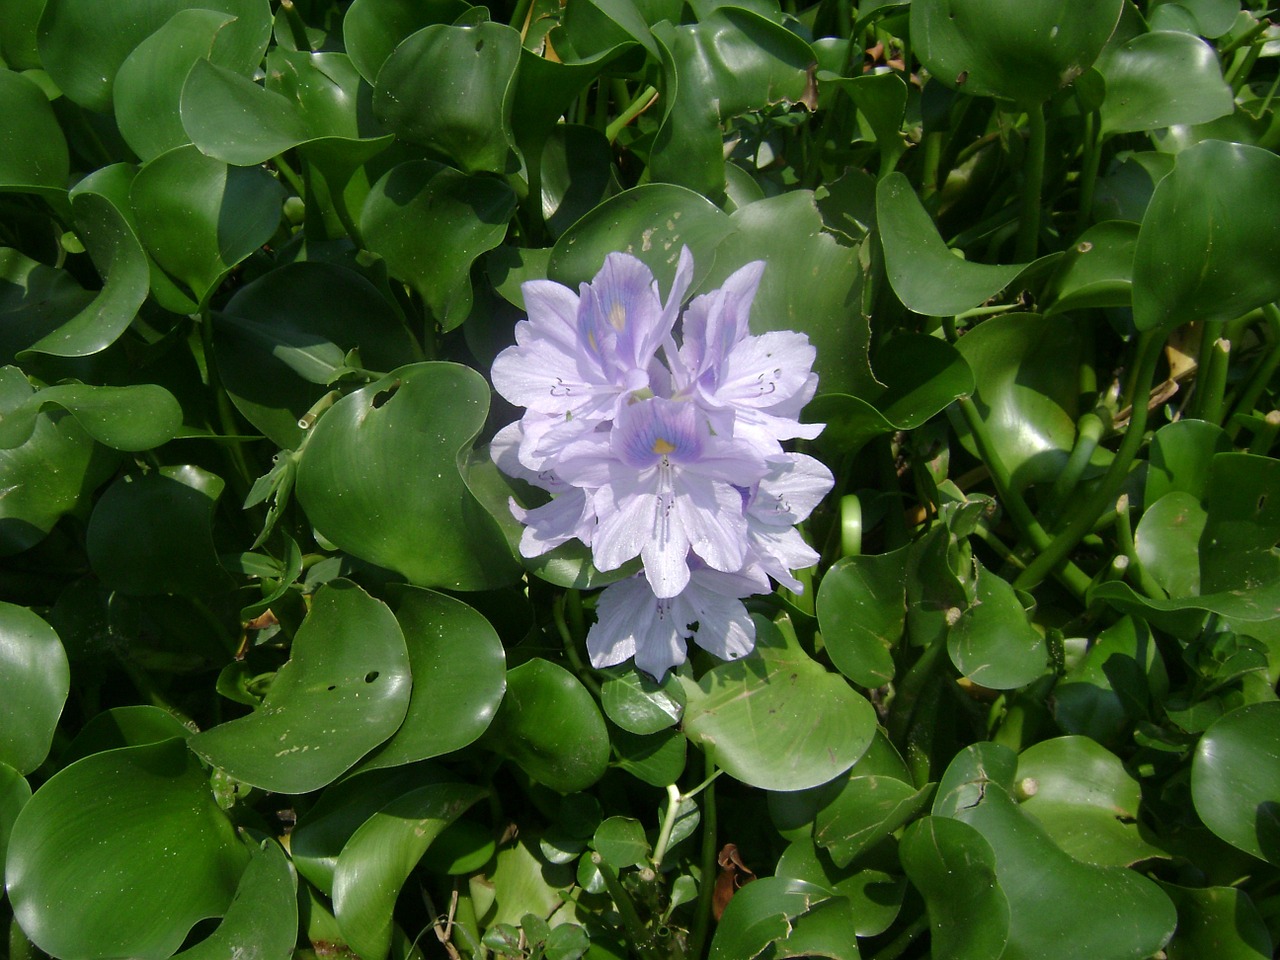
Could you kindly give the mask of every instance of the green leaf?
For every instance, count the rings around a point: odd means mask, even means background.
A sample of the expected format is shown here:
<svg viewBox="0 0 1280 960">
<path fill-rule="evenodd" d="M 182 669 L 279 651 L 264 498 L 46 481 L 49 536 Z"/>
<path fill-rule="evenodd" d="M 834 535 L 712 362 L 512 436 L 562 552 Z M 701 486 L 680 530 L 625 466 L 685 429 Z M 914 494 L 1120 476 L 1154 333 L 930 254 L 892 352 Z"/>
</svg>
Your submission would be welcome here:
<svg viewBox="0 0 1280 960">
<path fill-rule="evenodd" d="M 21 810 L 31 797 L 31 789 L 26 779 L 16 770 L 0 761 L 0 885 L 4 880 L 4 862 L 12 833 L 13 826 Z"/>
<path fill-rule="evenodd" d="M 231 269 L 269 240 L 279 224 L 285 190 L 266 170 L 259 167 L 233 167 L 201 153 L 193 144 L 166 152 L 140 168 L 130 193 L 140 239 L 159 268 L 184 285 L 196 306 L 205 304 Z"/>
<path fill-rule="evenodd" d="M 427 785 L 452 780 L 453 776 L 442 768 L 430 763 L 354 773 L 324 790 L 314 806 L 302 813 L 290 838 L 290 854 L 295 867 L 303 877 L 326 895 L 332 894 L 333 877 L 339 855 L 359 827 L 385 806 L 403 795 Z"/>
<path fill-rule="evenodd" d="M 639 821 L 629 817 L 613 816 L 603 821 L 596 830 L 591 842 L 592 848 L 600 854 L 606 864 L 618 871 L 628 867 L 645 865 L 650 852 L 650 846 L 645 836 L 644 827 Z"/>
<path fill-rule="evenodd" d="M 382 66 L 399 43 L 408 36 L 429 25 L 453 23 L 471 7 L 463 0 L 354 0 L 348 8 L 342 22 L 342 32 L 347 50 L 353 62 L 368 83 L 374 83 Z"/>
<path fill-rule="evenodd" d="M 465 173 L 511 173 L 517 169 L 511 125 L 511 100 L 521 48 L 520 34 L 503 23 L 484 22 L 471 26 L 428 25 L 402 41 L 389 56 L 378 73 L 373 102 L 374 114 L 398 137 L 422 145 L 454 162 Z"/>
<path fill-rule="evenodd" d="M 70 194 L 77 231 L 103 280 L 103 287 L 86 307 L 23 352 L 23 357 L 35 353 L 75 357 L 98 353 L 116 341 L 133 320 L 147 296 L 150 285 L 150 270 L 144 251 L 129 220 L 129 192 L 134 176 L 132 166 L 116 164 L 94 171 L 79 182 Z"/>
<path fill-rule="evenodd" d="M 172 714 L 156 706 L 139 704 L 112 708 L 90 718 L 58 757 L 60 766 L 66 766 L 75 761 L 94 754 L 122 747 L 146 745 L 178 737 L 188 737 L 194 733 Z"/>
<path fill-rule="evenodd" d="M 669 728 L 657 733 L 644 735 L 632 734 L 623 729 L 611 730 L 611 746 L 616 756 L 616 766 L 645 783 L 661 788 L 677 782 L 685 769 L 687 758 L 687 740 L 675 729 Z"/>
<path fill-rule="evenodd" d="M 689 247 L 695 262 L 694 286 L 709 274 L 716 257 L 716 247 L 733 230 L 729 216 L 704 197 L 680 186 L 654 183 L 631 188 L 600 203 L 565 232 L 554 245 L 546 272 L 549 278 L 574 288 L 596 276 L 609 252 L 620 251 L 635 255 L 652 270 L 662 292 L 670 289 L 682 247 Z"/>
<path fill-rule="evenodd" d="M 1229 712 L 1209 726 L 1197 745 L 1191 767 L 1191 793 L 1196 812 L 1214 834 L 1241 850 L 1274 864 L 1280 863 L 1280 770 L 1280 702 L 1253 703 Z"/>
<path fill-rule="evenodd" d="M 126 956 L 162 960 L 176 951 L 196 921 L 225 914 L 250 855 L 219 808 L 208 785 L 208 775 L 180 737 L 154 744 L 107 751 L 76 762 L 47 781 L 23 808 L 14 826 L 6 866 L 6 879 L 14 914 L 24 933 L 42 950 L 55 956 L 95 960 Z"/>
<path fill-rule="evenodd" d="M 845 557 L 827 571 L 822 580 L 817 597 L 816 610 L 824 643 L 834 665 L 855 683 L 870 689 L 891 681 L 895 673 L 892 651 L 901 637 L 905 623 L 905 591 L 906 547 L 883 555 Z"/>
<path fill-rule="evenodd" d="M 992 265 L 965 261 L 950 251 L 904 174 L 896 171 L 880 180 L 876 189 L 877 220 L 889 282 L 895 294 L 908 309 L 927 316 L 951 316 L 978 306 L 1012 284 L 1025 271 L 1048 258 L 1042 258 L 1032 264 Z"/>
<path fill-rule="evenodd" d="M 729 902 L 717 926 L 708 957 L 712 960 L 736 960 L 758 956 L 772 944 L 785 940 L 791 933 L 796 920 L 833 898 L 829 890 L 806 882 L 782 877 L 765 877 L 748 884 L 737 891 Z"/>
<path fill-rule="evenodd" d="M 567 794 L 586 789 L 604 776 L 609 756 L 609 737 L 603 719 L 591 695 L 572 673 L 549 661 L 534 658 L 508 671 L 506 695 L 484 740 L 491 748 L 513 760 L 532 778 L 559 792 Z"/>
<path fill-rule="evenodd" d="M 1198 500 L 1204 497 L 1213 459 L 1216 454 L 1232 450 L 1231 442 L 1224 431 L 1215 424 L 1193 419 L 1184 419 L 1163 425 L 1151 439 L 1143 500 L 1148 506 L 1172 491 L 1190 494 Z"/>
<path fill-rule="evenodd" d="M 1019 755 L 1015 786 L 1022 800 L 1020 809 L 1036 818 L 1061 849 L 1082 862 L 1103 866 L 1129 866 L 1147 858 L 1168 856 L 1141 837 L 1138 823 L 1141 792 L 1138 783 L 1127 773 L 1121 759 L 1088 737 L 1061 737 L 1036 743 Z"/>
<path fill-rule="evenodd" d="M 16 355 L 77 314 L 93 299 L 93 295 L 82 289 L 68 271 L 54 268 L 27 257 L 16 249 L 0 246 L 0 364 L 12 363 Z"/>
<path fill-rule="evenodd" d="M 125 594 L 149 596 L 173 593 L 200 597 L 224 589 L 228 579 L 218 562 L 212 534 L 212 515 L 223 488 L 223 479 L 196 466 L 168 467 L 148 474 L 123 476 L 113 483 L 96 503 L 85 537 L 89 561 L 104 584 Z"/>
<path fill-rule="evenodd" d="M 713 752 L 713 761 L 741 782 L 768 790 L 798 790 L 824 783 L 848 769 L 864 753 L 875 731 L 875 710 L 840 677 L 809 658 L 794 640 L 788 638 L 771 622 L 756 614 L 756 647 L 751 655 L 712 668 L 696 682 L 684 680 L 687 703 L 684 719 L 684 733 L 694 745 Z"/>
<path fill-rule="evenodd" d="M 469 271 L 477 258 L 501 244 L 517 201 L 510 187 L 494 177 L 466 175 L 434 161 L 410 161 L 393 168 L 372 187 L 361 217 L 360 228 L 370 250 L 385 258 L 390 274 L 413 285 L 430 309 L 434 318 L 446 331 L 460 325 L 472 311 L 473 296 Z M 435 244 L 426 238 L 449 238 Z"/>
<path fill-rule="evenodd" d="M 629 663 L 620 674 L 611 676 L 601 683 L 601 705 L 609 719 L 628 732 L 640 735 L 655 733 L 673 726 L 681 720 L 686 699 L 683 687 L 673 674 L 668 673 L 660 684 Z"/>
<path fill-rule="evenodd" d="M 497 633 L 480 612 L 460 601 L 429 590 L 407 587 L 393 609 L 406 641 L 413 682 L 408 709 L 401 727 L 389 739 L 360 765 L 360 770 L 406 764 L 460 750 L 474 741 L 489 727 L 506 689 L 505 652 Z"/>
<path fill-rule="evenodd" d="M 140 159 L 147 161 L 169 150 L 192 142 L 183 127 L 179 108 L 183 85 L 195 65 L 209 62 L 205 59 L 213 54 L 216 39 L 222 28 L 235 21 L 235 17 L 224 12 L 206 9 L 180 10 L 153 34 L 141 42 L 122 63 L 116 77 L 112 97 L 121 134 Z"/>
<path fill-rule="evenodd" d="M 718 7 L 698 23 L 675 26 L 661 23 L 651 31 L 661 50 L 663 71 L 662 100 L 664 112 L 651 155 L 649 171 L 654 179 L 683 185 L 715 200 L 726 191 L 722 123 L 739 114 L 781 103 L 805 103 L 811 108 L 817 104 L 810 69 L 815 60 L 812 50 L 799 36 L 754 12 L 735 6 Z"/>
<path fill-rule="evenodd" d="M 175 955 L 174 960 L 216 960 L 250 954 L 263 960 L 288 960 L 293 956 L 298 930 L 297 882 L 288 858 L 277 842 L 268 838 L 252 851 L 252 856 L 238 884 L 235 895 L 217 929 L 197 944 Z"/>
<path fill-rule="evenodd" d="M 846 899 L 853 919 L 853 932 L 861 938 L 878 936 L 890 928 L 900 913 L 907 886 L 905 879 L 878 869 L 840 868 L 807 838 L 791 843 L 779 859 L 775 875 L 808 882 L 829 889 Z"/>
<path fill-rule="evenodd" d="M 47 756 L 70 686 L 70 672 L 66 653 L 56 632 L 43 619 L 24 607 L 0 602 L 0 761 L 23 775 L 38 768 Z"/>
<path fill-rule="evenodd" d="M 38 390 L 27 403 L 6 415 L 0 425 L 0 447 L 11 448 L 25 443 L 34 432 L 40 412 L 51 407 L 66 410 L 90 437 L 107 446 L 124 451 L 140 451 L 160 446 L 177 435 L 182 423 L 182 409 L 169 391 L 152 383 L 117 387 L 64 383 Z"/>
<path fill-rule="evenodd" d="M 991 689 L 1012 689 L 1029 683 L 1043 673 L 1049 664 L 1049 655 L 1043 636 L 1029 622 L 1021 601 L 1011 585 L 975 560 L 974 601 L 961 614 L 948 633 L 947 649 L 954 666 L 973 682 Z"/>
<path fill-rule="evenodd" d="M 267 0 L 137 0 L 126 6 L 105 7 L 96 0 L 50 0 L 45 6 L 39 25 L 38 40 L 41 61 L 55 84 L 74 102 L 95 112 L 111 111 L 114 81 L 118 70 L 135 48 L 166 23 L 177 12 L 194 8 L 218 11 L 236 18 L 218 37 L 214 50 L 216 58 L 247 73 L 259 64 L 271 33 L 272 15 Z"/>
<path fill-rule="evenodd" d="M 1009 925 L 1005 955 L 1056 958 L 1092 957 L 1101 960 L 1139 960 L 1154 953 L 1168 941 L 1177 923 L 1173 904 L 1151 880 L 1125 868 L 1094 866 L 1080 862 L 1061 849 L 1037 820 L 1022 811 L 1011 795 L 1016 781 L 1016 755 L 995 743 L 980 743 L 962 750 L 951 763 L 939 785 L 933 811 L 935 817 L 948 817 L 973 826 L 993 850 L 997 881 L 1008 901 Z M 1082 915 L 1090 918 L 1088 925 L 1079 923 Z"/>
<path fill-rule="evenodd" d="M 947 86 L 971 95 L 996 97 L 1023 105 L 1039 105 L 1092 66 L 1122 16 L 1123 0 L 1057 0 L 1047 3 L 1026 4 L 1016 0 L 913 0 L 910 9 L 910 31 L 914 48 L 931 74 Z"/>
<path fill-rule="evenodd" d="M 1010 903 L 999 883 L 995 851 L 979 831 L 963 822 L 931 815 L 910 825 L 903 834 L 899 847 L 899 856 L 909 879 L 924 898 L 930 919 L 932 957 L 936 960 L 975 960 L 980 957 L 1000 957 L 1009 941 Z"/>
<path fill-rule="evenodd" d="M 1280 157 L 1260 148 L 1218 141 L 1204 141 L 1179 153 L 1173 171 L 1158 183 L 1140 227 L 1133 266 L 1133 318 L 1138 330 L 1170 329 L 1190 321 L 1230 320 L 1280 297 L 1280 276 L 1269 267 L 1280 259 Z"/>
<path fill-rule="evenodd" d="M 495 523 L 467 490 L 457 465 L 486 421 L 490 392 L 486 381 L 472 369 L 453 363 L 433 362 L 406 366 L 338 401 L 315 425 L 298 469 L 297 496 L 312 523 L 328 540 L 361 559 L 392 569 L 419 586 L 474 590 L 503 586 L 518 577 L 520 571 Z"/>
<path fill-rule="evenodd" d="M 1071 666 L 1053 690 L 1053 712 L 1056 720 L 1066 733 L 1084 735 L 1104 744 L 1118 743 L 1128 723 L 1145 716 L 1148 702 L 1168 692 L 1168 682 L 1164 665 L 1146 621 L 1125 617 L 1098 634 L 1082 658 Z"/>
<path fill-rule="evenodd" d="M 54 199 L 65 194 L 68 185 L 69 159 L 67 144 L 48 99 L 39 86 L 23 75 L 6 69 L 0 69 L 0 101 L 6 105 L 0 116 L 0 192 L 36 193 Z"/>
<path fill-rule="evenodd" d="M 44 538 L 60 517 L 76 508 L 83 498 L 108 477 L 114 468 L 115 458 L 92 440 L 72 417 L 38 414 L 32 435 L 20 446 L 8 449 L 0 448 L 0 473 L 9 491 L 0 501 L 0 555 L 8 555 L 26 550 Z M 33 387 L 16 367 L 0 367 L 0 419 L 30 403 Z"/>
<path fill-rule="evenodd" d="M 1078 358 L 1082 349 L 1080 326 L 1065 318 L 1047 318 L 1032 314 L 1008 314 L 988 319 L 960 339 L 955 346 L 972 371 L 976 388 L 972 398 L 986 430 L 991 449 L 981 456 L 993 456 L 1003 464 L 1018 489 L 1033 483 L 1052 482 L 1059 475 L 1074 445 L 1080 395 L 1077 380 Z M 957 413 L 951 419 L 964 447 L 977 455 L 976 440 Z"/>
<path fill-rule="evenodd" d="M 339 855 L 334 873 L 333 896 L 335 915 L 349 947 L 365 960 L 383 960 L 388 956 L 393 940 L 393 910 L 401 887 L 438 834 L 486 793 L 482 788 L 462 783 L 440 783 L 419 787 L 390 802 L 356 830 Z"/>
<path fill-rule="evenodd" d="M 1106 82 L 1106 96 L 1101 105 L 1101 136 L 1206 122 L 1231 113 L 1235 106 L 1232 90 L 1223 79 L 1216 50 L 1200 37 L 1181 32 L 1157 31 L 1137 35 L 1126 42 L 1108 48 L 1099 59 L 1097 67 Z"/>
<path fill-rule="evenodd" d="M 1066 311 L 1098 307 L 1129 306 L 1131 302 L 1133 261 L 1139 226 L 1129 221 L 1109 220 L 1094 225 L 1084 232 L 1064 254 L 1049 281 L 1042 299 L 1045 316 L 1052 316 Z"/>
<path fill-rule="evenodd" d="M 298 421 L 321 399 L 357 349 L 360 364 L 374 370 L 389 370 L 413 361 L 421 354 L 393 307 L 374 285 L 354 271 L 338 265 L 319 262 L 299 262 L 278 267 L 240 288 L 214 319 L 214 345 L 222 381 L 237 409 L 253 424 L 282 448 L 297 449 L 306 435 Z"/>
<path fill-rule="evenodd" d="M 541 177 L 542 207 L 548 228 L 554 236 L 559 236 L 604 200 L 613 180 L 612 148 L 603 134 L 594 128 L 576 124 L 559 124 L 551 132 L 541 153 Z M 520 250 L 519 254 L 527 256 L 529 251 Z"/>
<path fill-rule="evenodd" d="M 6 29 L 0 39 L 0 56 L 13 70 L 40 69 L 40 61 L 36 43 L 36 30 L 45 0 L 0 0 L 0 14 L 5 20 Z"/>
<path fill-rule="evenodd" d="M 1149 505 L 1134 531 L 1136 554 L 1143 567 L 1170 596 L 1176 599 L 1200 594 L 1200 568 L 1199 545 L 1206 521 L 1206 514 L 1197 497 L 1174 490 Z"/>
<path fill-rule="evenodd" d="M 1193 960 L 1210 956 L 1224 960 L 1266 960 L 1273 957 L 1273 939 L 1256 906 L 1247 892 L 1233 887 L 1213 886 L 1202 888 L 1192 888 L 1161 881 L 1162 888 L 1178 908 L 1178 929 L 1165 951 L 1170 960 Z"/>
<path fill-rule="evenodd" d="M 191 750 L 240 781 L 281 793 L 305 793 L 332 782 L 371 749 L 389 738 L 403 722 L 410 696 L 409 660 L 401 630 L 390 610 L 349 581 L 331 581 L 316 594 L 307 617 L 294 638 L 290 659 L 277 673 L 261 706 L 253 714 L 218 725 L 191 738 Z"/>
</svg>

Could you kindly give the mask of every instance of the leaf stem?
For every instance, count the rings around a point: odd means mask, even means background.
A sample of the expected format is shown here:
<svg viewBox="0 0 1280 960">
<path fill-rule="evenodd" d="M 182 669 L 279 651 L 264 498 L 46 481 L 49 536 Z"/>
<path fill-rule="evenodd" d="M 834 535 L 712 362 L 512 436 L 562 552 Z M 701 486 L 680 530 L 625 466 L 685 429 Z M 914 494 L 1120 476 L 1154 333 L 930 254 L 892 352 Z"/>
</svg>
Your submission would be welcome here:
<svg viewBox="0 0 1280 960">
<path fill-rule="evenodd" d="M 1211 423 L 1220 423 L 1224 410 L 1224 399 L 1231 347 L 1230 341 L 1219 337 L 1214 340 L 1210 347 L 1207 364 L 1196 385 L 1200 393 L 1199 402 L 1199 412 L 1200 418 Z"/>
<path fill-rule="evenodd" d="M 897 960 L 928 927 L 928 919 L 927 914 L 922 914 L 906 927 L 901 934 L 873 956 L 869 960 Z"/>
<path fill-rule="evenodd" d="M 717 772 L 710 746 L 706 746 L 704 771 L 706 792 L 702 813 L 702 828 L 699 887 L 694 928 L 690 935 L 688 956 L 696 960 L 703 956 L 710 927 L 717 865 L 717 832 L 714 782 Z"/>
<path fill-rule="evenodd" d="M 560 594 L 553 603 L 553 618 L 567 658 L 575 673 L 585 686 L 590 690 L 598 701 L 601 697 L 601 687 L 583 662 L 578 652 L 576 640 L 566 621 L 565 612 L 566 594 Z"/>
<path fill-rule="evenodd" d="M 1093 527 L 1097 519 L 1115 500 L 1133 461 L 1144 440 L 1148 413 L 1147 398 L 1160 355 L 1162 339 L 1158 331 L 1145 331 L 1139 338 L 1137 349 L 1137 363 L 1132 392 L 1135 399 L 1129 425 L 1111 466 L 1091 494 L 1080 502 L 1062 529 L 1013 583 L 1016 588 L 1030 590 L 1041 582 L 1066 560 L 1067 555 Z"/>
<path fill-rule="evenodd" d="M 1232 416 L 1246 416 L 1252 413 L 1256 403 L 1271 381 L 1280 365 L 1280 309 L 1273 303 L 1263 305 L 1262 311 L 1267 321 L 1269 335 L 1264 354 L 1247 376 L 1238 393 L 1232 412 Z M 1240 430 L 1239 424 L 1233 424 L 1227 432 L 1233 440 Z"/>
<path fill-rule="evenodd" d="M 1129 496 L 1123 493 L 1118 499 L 1115 506 L 1116 519 L 1115 528 L 1118 553 L 1128 558 L 1127 574 L 1138 588 L 1148 597 L 1159 600 L 1167 599 L 1167 593 L 1151 577 L 1145 570 L 1137 553 L 1129 513 Z"/>
<path fill-rule="evenodd" d="M 1027 110 L 1029 132 L 1024 173 L 1022 212 L 1016 246 L 1016 262 L 1027 262 L 1034 260 L 1037 252 L 1041 218 L 1041 208 L 1046 148 L 1046 124 L 1043 104 L 1038 103 Z"/>
<path fill-rule="evenodd" d="M 634 901 L 619 880 L 613 869 L 599 853 L 593 853 L 590 860 L 600 873 L 609 894 L 621 916 L 627 937 L 634 951 L 644 960 L 653 960 L 654 956 L 651 933 L 647 930 L 637 911 Z"/>
<path fill-rule="evenodd" d="M 666 853 L 677 817 L 680 804 L 683 798 L 677 785 L 673 783 L 666 787 L 668 802 L 654 847 L 651 861 L 655 872 L 660 871 L 661 865 Z"/>
<path fill-rule="evenodd" d="M 659 93 L 654 86 L 646 86 L 614 120 L 607 125 L 605 132 L 606 137 L 609 143 L 614 143 L 623 129 L 648 108 L 658 99 Z"/>
</svg>

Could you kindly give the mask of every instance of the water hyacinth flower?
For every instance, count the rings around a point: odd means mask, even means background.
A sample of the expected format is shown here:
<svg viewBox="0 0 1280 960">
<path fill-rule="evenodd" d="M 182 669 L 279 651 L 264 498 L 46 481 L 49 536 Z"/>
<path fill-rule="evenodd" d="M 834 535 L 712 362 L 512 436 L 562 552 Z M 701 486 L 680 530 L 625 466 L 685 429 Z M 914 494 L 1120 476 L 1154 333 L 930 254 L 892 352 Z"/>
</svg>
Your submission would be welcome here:
<svg viewBox="0 0 1280 960">
<path fill-rule="evenodd" d="M 500 470 L 551 493 L 551 501 L 529 510 L 512 501 L 513 515 L 524 524 L 520 553 L 531 559 L 575 538 L 590 548 L 595 567 L 610 572 L 639 556 L 643 571 L 604 588 L 586 641 L 592 664 L 601 669 L 634 658 L 637 668 L 658 678 L 685 661 L 689 639 L 723 659 L 741 658 L 754 646 L 754 627 L 742 599 L 771 590 L 770 577 L 794 591 L 803 589 L 792 571 L 814 565 L 819 558 L 796 529 L 834 484 L 830 471 L 814 458 L 784 450 L 782 441 L 815 438 L 823 426 L 799 422 L 800 411 L 816 391 L 815 353 L 804 334 L 782 331 L 751 335 L 748 316 L 766 264 L 752 262 L 680 311 L 693 274 L 692 258 L 685 248 L 665 300 L 647 265 L 625 253 L 610 253 L 598 275 L 576 293 L 552 281 L 531 281 L 522 287 L 529 316 L 516 326 L 516 343 L 497 356 L 491 374 L 496 391 L 526 412 L 494 438 L 490 452 Z"/>
</svg>

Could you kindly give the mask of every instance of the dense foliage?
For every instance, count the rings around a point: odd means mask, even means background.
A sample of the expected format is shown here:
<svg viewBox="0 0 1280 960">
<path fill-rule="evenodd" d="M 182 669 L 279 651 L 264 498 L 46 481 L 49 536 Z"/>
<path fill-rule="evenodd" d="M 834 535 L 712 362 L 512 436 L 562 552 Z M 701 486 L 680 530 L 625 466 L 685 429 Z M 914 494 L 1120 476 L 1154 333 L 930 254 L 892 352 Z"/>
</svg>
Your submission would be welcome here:
<svg viewBox="0 0 1280 960">
<path fill-rule="evenodd" d="M 618 957 L 1267 958 L 1280 940 L 1280 464 L 1274 456 L 1280 352 L 1280 35 L 1257 0 L 823 0 L 811 6 L 773 0 L 523 0 L 486 7 L 450 0 L 0 0 L 0 847 L 9 956 L 63 958 L 289 956 Z M 532 510 L 546 494 L 497 470 L 488 443 L 523 412 L 493 394 L 489 374 L 525 314 L 522 282 L 549 279 L 578 290 L 617 251 L 640 258 L 668 298 L 684 248 L 692 255 L 691 298 L 763 259 L 751 332 L 796 331 L 815 347 L 818 392 L 803 414 L 825 430 L 788 448 L 825 464 L 836 486 L 798 529 L 821 559 L 788 588 L 748 599 L 755 649 L 726 663 L 699 649 L 659 682 L 628 662 L 596 670 L 586 655 L 600 587 L 636 573 L 638 560 L 603 573 L 580 542 L 525 560 L 509 498 Z"/>
</svg>

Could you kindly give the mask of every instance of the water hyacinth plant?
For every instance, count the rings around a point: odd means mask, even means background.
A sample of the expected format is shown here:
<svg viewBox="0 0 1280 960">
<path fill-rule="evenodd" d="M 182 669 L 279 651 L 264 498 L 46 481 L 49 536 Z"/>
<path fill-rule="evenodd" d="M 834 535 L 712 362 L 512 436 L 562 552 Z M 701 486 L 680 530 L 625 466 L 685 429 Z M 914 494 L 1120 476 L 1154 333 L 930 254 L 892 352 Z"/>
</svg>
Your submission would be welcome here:
<svg viewBox="0 0 1280 960">
<path fill-rule="evenodd" d="M 904 960 L 1271 958 L 1280 942 L 1280 465 L 1280 28 L 1262 0 L 296 0 L 0 0 L 0 956 L 76 960 L 260 957 L 264 960 L 739 960 L 762 957 Z"/>
<path fill-rule="evenodd" d="M 689 305 L 674 339 L 681 298 L 691 278 L 693 263 L 686 247 L 665 305 L 648 266 L 626 254 L 610 254 L 596 278 L 576 296 L 552 281 L 530 281 L 522 290 L 531 315 L 517 326 L 517 344 L 498 355 L 493 366 L 494 389 L 527 413 L 496 436 L 492 450 L 498 467 L 555 495 L 553 501 L 529 511 L 512 502 L 513 514 L 525 525 L 520 550 L 532 558 L 575 538 L 591 548 L 592 563 L 601 571 L 613 571 L 639 555 L 643 572 L 606 588 L 586 642 L 593 667 L 609 667 L 634 657 L 638 668 L 658 680 L 685 660 L 685 641 L 690 637 L 724 660 L 749 653 L 756 631 L 740 598 L 769 592 L 769 574 L 797 592 L 803 589 L 790 570 L 812 566 L 820 558 L 795 531 L 834 483 L 829 470 L 813 457 L 783 451 L 781 440 L 817 437 L 821 425 L 801 424 L 797 415 L 816 390 L 812 348 L 802 334 L 782 332 L 751 336 L 748 315 L 765 263 L 750 263 Z"/>
</svg>

